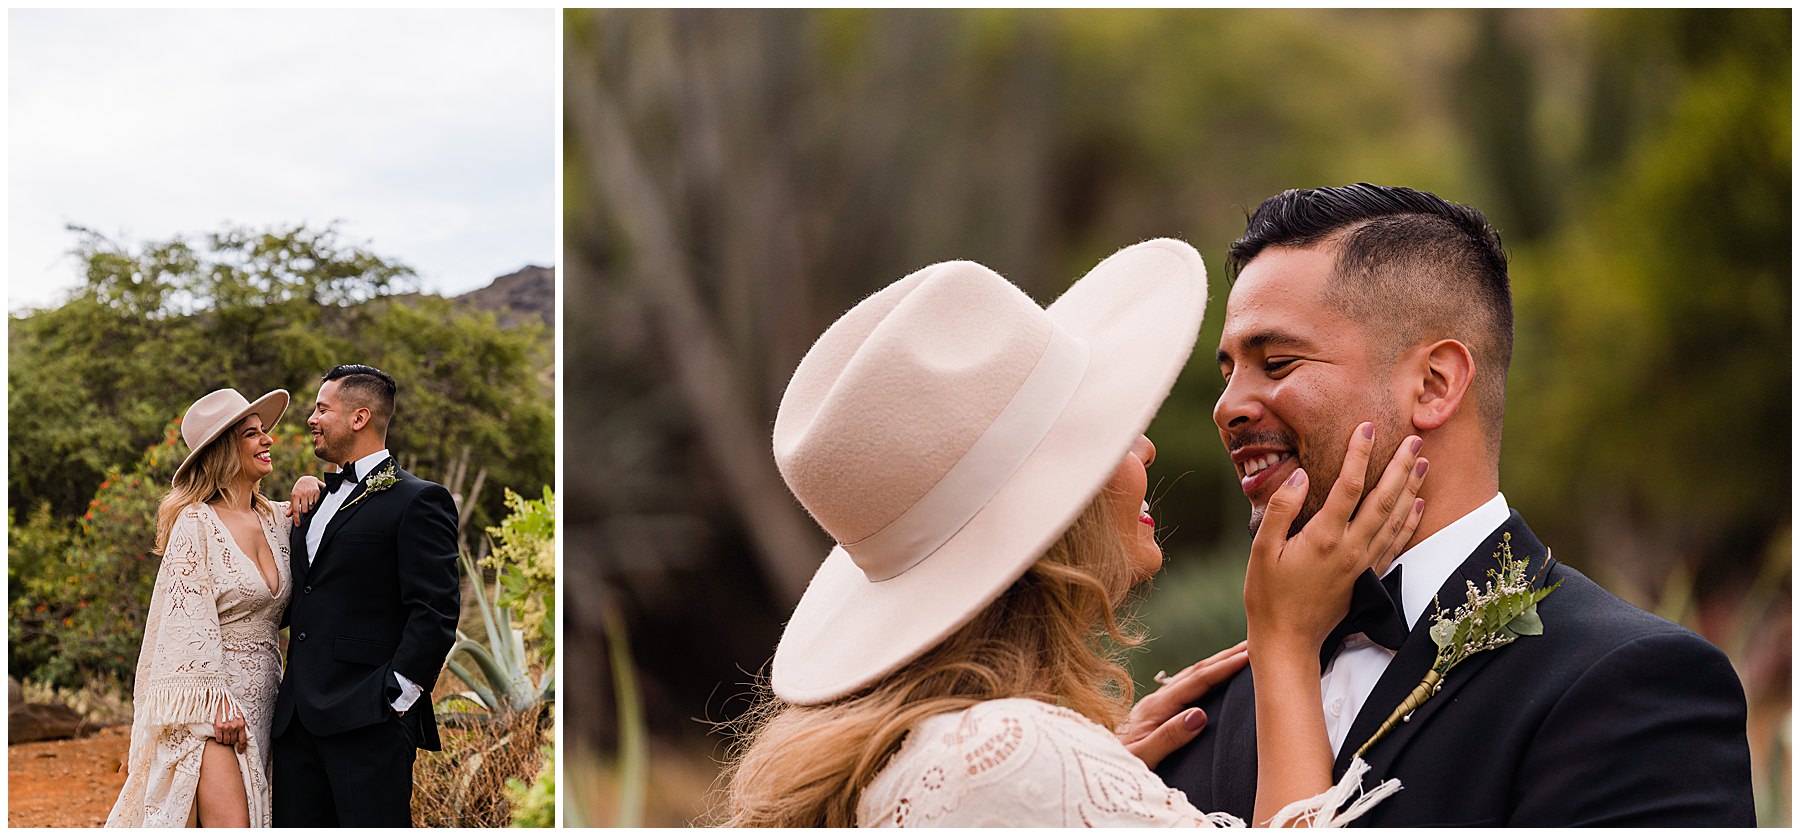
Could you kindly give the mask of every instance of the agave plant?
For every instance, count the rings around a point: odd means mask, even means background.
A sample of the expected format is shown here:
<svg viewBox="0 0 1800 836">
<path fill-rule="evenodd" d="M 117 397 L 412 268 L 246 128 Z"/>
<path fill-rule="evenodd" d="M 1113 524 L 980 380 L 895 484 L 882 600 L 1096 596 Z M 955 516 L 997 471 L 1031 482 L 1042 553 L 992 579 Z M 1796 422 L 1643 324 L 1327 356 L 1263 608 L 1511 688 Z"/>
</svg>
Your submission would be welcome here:
<svg viewBox="0 0 1800 836">
<path fill-rule="evenodd" d="M 530 673 L 523 632 L 512 625 L 510 608 L 499 606 L 495 600 L 500 592 L 500 579 L 496 577 L 493 595 L 486 589 L 475 559 L 464 549 L 458 558 L 463 572 L 471 578 L 477 605 L 483 619 L 487 641 L 485 645 L 474 640 L 459 628 L 445 667 L 470 688 L 459 694 L 496 717 L 531 710 L 554 700 L 554 669 L 545 669 L 534 683 Z M 474 671 L 459 661 L 459 654 L 473 664 Z M 459 722 L 453 716 L 444 718 L 451 723 Z"/>
</svg>

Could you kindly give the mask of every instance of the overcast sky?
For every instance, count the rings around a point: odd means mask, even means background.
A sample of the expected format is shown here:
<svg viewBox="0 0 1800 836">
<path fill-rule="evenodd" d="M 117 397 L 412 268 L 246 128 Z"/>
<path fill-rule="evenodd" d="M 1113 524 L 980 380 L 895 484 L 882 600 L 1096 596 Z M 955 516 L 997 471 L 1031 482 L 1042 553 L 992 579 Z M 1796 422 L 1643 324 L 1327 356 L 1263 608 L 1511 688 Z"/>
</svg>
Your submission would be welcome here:
<svg viewBox="0 0 1800 836">
<path fill-rule="evenodd" d="M 416 269 L 425 291 L 456 296 L 529 264 L 552 267 L 556 258 L 555 150 L 560 28 L 555 10 L 246 11 L 184 10 L 9 11 L 8 309 L 57 305 L 80 281 L 68 224 L 78 224 L 135 244 L 179 234 L 199 235 L 228 227 L 337 223 L 342 237 Z"/>
</svg>

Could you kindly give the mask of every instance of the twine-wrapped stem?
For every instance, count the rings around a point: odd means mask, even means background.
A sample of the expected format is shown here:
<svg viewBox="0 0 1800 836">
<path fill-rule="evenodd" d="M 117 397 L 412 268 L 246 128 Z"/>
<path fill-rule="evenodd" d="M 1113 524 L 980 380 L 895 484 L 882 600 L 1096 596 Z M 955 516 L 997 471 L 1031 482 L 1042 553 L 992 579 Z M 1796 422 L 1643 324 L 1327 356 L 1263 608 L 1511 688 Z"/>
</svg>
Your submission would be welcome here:
<svg viewBox="0 0 1800 836">
<path fill-rule="evenodd" d="M 1405 700 L 1396 708 L 1374 734 L 1355 753 L 1355 757 L 1362 757 L 1372 745 L 1388 733 L 1409 714 L 1421 706 L 1435 693 L 1442 679 L 1437 670 L 1433 669 L 1426 674 L 1419 685 L 1415 687 Z"/>
</svg>

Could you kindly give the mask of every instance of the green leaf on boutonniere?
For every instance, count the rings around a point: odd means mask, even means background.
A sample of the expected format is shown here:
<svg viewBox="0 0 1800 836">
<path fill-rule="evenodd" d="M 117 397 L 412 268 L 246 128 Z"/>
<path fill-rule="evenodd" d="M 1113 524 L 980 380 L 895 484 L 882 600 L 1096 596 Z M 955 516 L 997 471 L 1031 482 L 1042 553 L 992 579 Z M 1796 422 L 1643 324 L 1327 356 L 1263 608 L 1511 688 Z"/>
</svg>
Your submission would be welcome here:
<svg viewBox="0 0 1800 836">
<path fill-rule="evenodd" d="M 341 507 L 339 512 L 353 506 L 370 495 L 387 489 L 398 483 L 397 468 L 391 456 L 374 472 L 364 479 L 363 491 Z"/>
<path fill-rule="evenodd" d="M 1437 647 L 1441 649 L 1449 646 L 1454 639 L 1453 633 L 1455 625 L 1448 621 L 1440 620 L 1435 622 L 1429 631 L 1430 636 Z"/>
<path fill-rule="evenodd" d="M 1514 619 L 1507 627 L 1510 631 L 1520 636 L 1534 636 L 1543 634 L 1543 623 L 1534 604 Z"/>
<path fill-rule="evenodd" d="M 1547 588 L 1536 588 L 1536 578 L 1526 578 L 1527 561 L 1514 558 L 1510 545 L 1510 533 L 1505 533 L 1494 556 L 1500 566 L 1487 572 L 1489 580 L 1484 589 L 1479 589 L 1471 582 L 1466 582 L 1468 594 L 1466 602 L 1446 618 L 1440 606 L 1429 634 L 1438 650 L 1432 669 L 1371 737 L 1354 753 L 1358 757 L 1441 689 L 1443 680 L 1454 667 L 1474 654 L 1502 647 L 1524 636 L 1543 635 L 1544 626 L 1536 604 L 1560 586 L 1560 582 Z"/>
</svg>

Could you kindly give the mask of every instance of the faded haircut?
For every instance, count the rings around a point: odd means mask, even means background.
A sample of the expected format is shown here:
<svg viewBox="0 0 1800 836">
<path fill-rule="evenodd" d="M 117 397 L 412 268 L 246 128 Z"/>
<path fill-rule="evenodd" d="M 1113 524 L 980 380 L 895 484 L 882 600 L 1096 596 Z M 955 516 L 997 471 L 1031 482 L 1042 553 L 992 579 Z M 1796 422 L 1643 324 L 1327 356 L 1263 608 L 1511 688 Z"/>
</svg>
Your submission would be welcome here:
<svg viewBox="0 0 1800 836">
<path fill-rule="evenodd" d="M 1255 256 L 1268 247 L 1304 248 L 1322 244 L 1337 246 L 1336 268 L 1323 300 L 1362 324 L 1383 361 L 1391 363 L 1406 349 L 1434 339 L 1455 339 L 1467 345 L 1478 367 L 1471 389 L 1494 456 L 1498 454 L 1504 419 L 1505 383 L 1513 346 L 1513 311 L 1506 256 L 1499 234 L 1479 210 L 1415 189 L 1359 183 L 1342 187 L 1287 190 L 1264 201 L 1249 218 L 1245 234 L 1229 247 L 1227 273 L 1234 279 Z"/>
<path fill-rule="evenodd" d="M 371 421 L 379 432 L 385 433 L 394 414 L 397 391 L 397 383 L 390 375 L 372 366 L 357 364 L 347 364 L 334 367 L 323 376 L 322 382 L 338 381 L 338 394 L 350 405 L 369 408 L 371 415 Z"/>
</svg>

